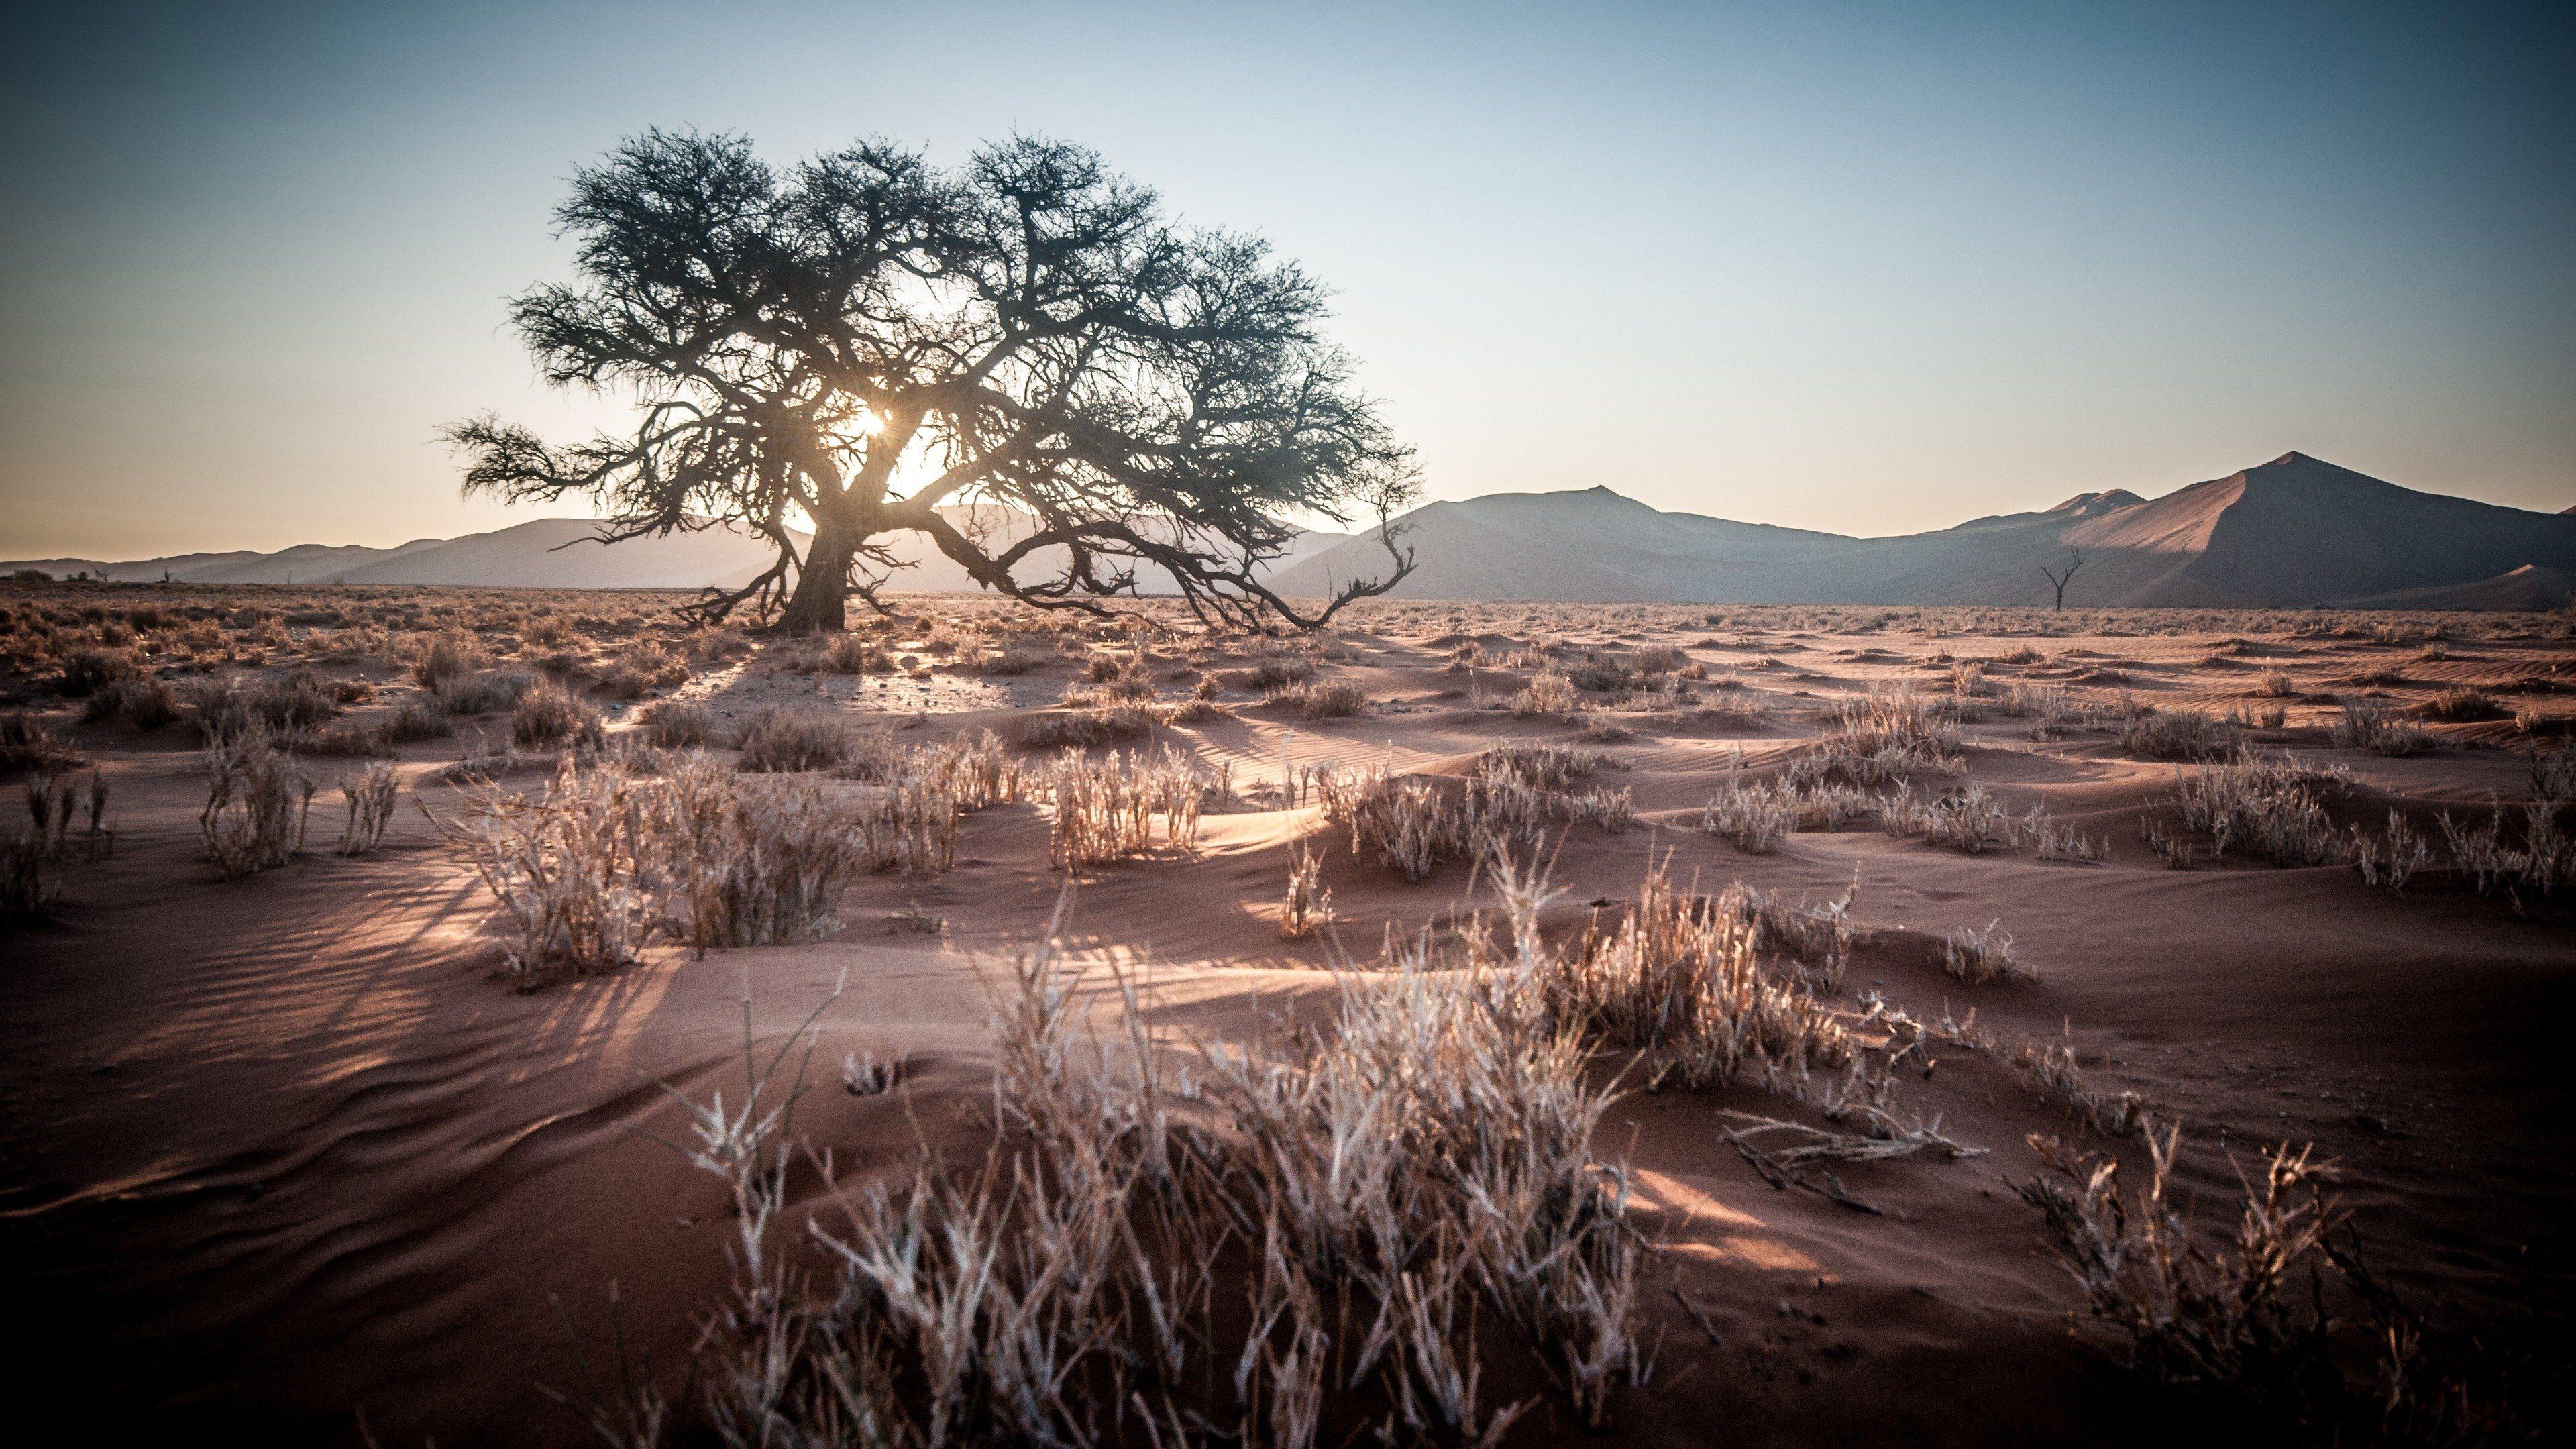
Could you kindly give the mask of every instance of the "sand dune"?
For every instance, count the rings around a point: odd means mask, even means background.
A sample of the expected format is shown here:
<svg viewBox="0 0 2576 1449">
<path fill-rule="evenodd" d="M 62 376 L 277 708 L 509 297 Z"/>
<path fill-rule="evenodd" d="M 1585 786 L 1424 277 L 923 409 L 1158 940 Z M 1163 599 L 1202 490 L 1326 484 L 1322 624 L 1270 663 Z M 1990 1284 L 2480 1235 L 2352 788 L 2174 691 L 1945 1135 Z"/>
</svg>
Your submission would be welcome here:
<svg viewBox="0 0 2576 1449">
<path fill-rule="evenodd" d="M 1867 611 L 1592 608 L 1367 605 L 1322 665 L 1371 701 L 1355 718 L 1313 719 L 1249 686 L 1243 642 L 1172 636 L 1145 672 L 1167 702 L 1213 680 L 1219 707 L 1160 728 L 1157 739 L 1229 774 L 1195 844 L 1086 869 L 1065 946 L 1086 1000 L 1115 1001 L 1108 968 L 1127 970 L 1170 1043 L 1275 1044 L 1283 1012 L 1315 1017 L 1386 938 L 1454 940 L 1492 888 L 1462 859 L 1415 883 L 1353 854 L 1350 832 L 1275 794 L 1289 766 L 1333 761 L 1456 784 L 1494 744 L 1537 739 L 1603 751 L 1587 783 L 1630 793 L 1636 826 L 1572 825 L 1550 845 L 1552 940 L 1615 922 L 1654 861 L 1711 892 L 1735 880 L 1813 902 L 1854 887 L 1855 943 L 1833 1007 L 1857 1023 L 1866 996 L 1930 1021 L 1962 1012 L 2007 1041 L 2066 1042 L 2097 1087 L 2137 1092 L 2186 1129 L 2179 1172 L 2217 1235 L 2251 1155 L 2281 1138 L 2319 1144 L 2392 1283 L 2456 1320 L 2500 1324 L 2571 1308 L 2563 1131 L 2572 1087 L 2558 1064 L 2570 989 L 2566 902 L 2478 896 L 2443 856 L 2401 896 L 2368 887 L 2348 866 L 2273 866 L 2241 850 L 2171 870 L 2141 837 L 2196 766 L 2140 757 L 2107 721 L 2132 693 L 2172 708 L 2245 704 L 2261 667 L 2292 679 L 2265 744 L 2350 773 L 2336 828 L 2515 810 L 2533 787 L 2521 752 L 2475 747 L 2494 723 L 2440 726 L 2451 749 L 2392 759 L 2332 743 L 2330 694 L 2359 672 L 2394 709 L 2462 684 L 2497 692 L 2564 732 L 2571 696 L 2527 682 L 2575 669 L 2565 642 L 2515 622 L 2476 621 L 2428 658 L 2423 618 L 2313 635 L 2151 615 L 1988 616 Z M 695 1098 L 738 1087 L 746 987 L 761 1042 L 777 1046 L 843 980 L 795 1132 L 810 1148 L 777 1242 L 842 1223 L 837 1199 L 907 1175 L 922 1150 L 972 1163 L 991 1139 L 997 1070 L 987 988 L 1043 931 L 1065 876 L 1050 863 L 1051 804 L 1007 803 L 965 818 L 952 870 L 858 878 L 828 940 L 697 953 L 660 946 L 626 969 L 518 990 L 499 976 L 499 924 L 466 851 L 406 801 L 382 847 L 223 881 L 200 857 L 205 766 L 176 723 L 148 731 L 50 706 L 114 788 L 114 850 L 61 861 L 57 919 L 4 926 L 0 1291 L 48 1330 L 19 1371 L 131 1436 L 349 1444 L 359 1412 L 382 1443 L 595 1443 L 538 1385 L 580 1396 L 621 1344 L 675 1377 L 727 1287 L 725 1194 L 658 1143 L 688 1130 L 660 1082 Z M 2229 1443 L 2242 1422 L 2132 1381 L 2015 1186 L 2036 1171 L 2029 1134 L 2079 1135 L 2064 1106 L 1985 1053 L 1939 1042 L 1895 1090 L 1978 1156 L 1846 1163 L 1836 1181 L 1882 1216 L 1771 1185 L 1719 1135 L 1747 1113 L 1815 1121 L 1822 1080 L 1685 1092 L 1606 1058 L 1620 1089 L 1594 1140 L 1626 1166 L 1653 1263 L 1633 1312 L 1660 1355 L 1649 1383 L 1617 1391 L 1613 1442 L 1542 1406 L 1508 1443 L 1701 1445 L 1715 1422 L 1753 1443 Z M 1953 659 L 1982 662 L 1983 714 L 1923 792 L 1981 786 L 2014 815 L 2036 808 L 2100 847 L 2096 862 L 1937 847 L 1861 820 L 1807 826 L 1759 855 L 1698 827 L 1710 792 L 1815 750 L 1828 705 L 1879 686 L 1950 680 Z M 919 671 L 867 677 L 796 673 L 797 643 L 773 640 L 673 687 L 727 731 L 769 705 L 830 711 L 925 741 L 979 725 L 1021 738 L 1091 663 L 1130 648 L 1110 630 L 1003 684 L 909 624 L 884 635 Z M 1629 655 L 1650 645 L 1690 661 L 1698 704 L 1615 703 L 1534 719 L 1495 704 L 1533 675 L 1520 650 Z M 350 592 L 327 605 L 399 619 L 418 608 L 622 616 L 640 630 L 579 639 L 576 679 L 673 635 L 664 598 Z M 340 656 L 320 623 L 291 629 L 263 669 L 311 668 L 365 690 L 349 722 L 380 722 L 421 695 L 396 659 Z M 478 797 L 440 774 L 497 716 L 399 747 L 395 770 L 431 813 L 461 820 Z M 2041 973 L 2033 982 L 1963 984 L 1935 960 L 1943 934 L 1997 922 Z M 1321 851 L 1340 941 L 1280 939 L 1279 896 L 1295 849 Z M 1500 1315 L 1482 1326 L 1490 1398 L 1554 1400 Z M 827 1080 L 843 1051 L 908 1055 L 900 1092 L 854 1097 Z M 2002 692 L 2057 688 L 2094 716 L 2037 739 Z M 2143 1172 L 2141 1145 L 2083 1132 L 2082 1143 Z M 101 592 L 63 590 L 46 603 L 74 617 Z M 124 608 L 165 599 L 140 588 L 103 595 Z M 244 588 L 244 606 L 313 596 Z M 311 759 L 324 784 L 357 763 Z M 1489 652 L 1453 673 L 1466 636 Z"/>
<path fill-rule="evenodd" d="M 1421 564 L 1396 597 L 1653 601 L 2017 605 L 2051 601 L 2040 567 L 2079 547 L 2086 556 L 2067 601 L 2092 606 L 2319 606 L 2355 602 L 2396 590 L 2472 584 L 2526 565 L 2576 570 L 2576 519 L 2413 491 L 2295 453 L 2149 501 L 2122 490 L 2077 495 L 2044 512 L 1985 517 L 1932 533 L 1867 539 L 1747 525 L 1654 510 L 1605 489 L 1489 497 L 1427 506 L 1406 517 Z M 1309 595 L 1373 566 L 1365 553 L 1347 544 L 1283 575 L 1281 587 Z"/>
</svg>

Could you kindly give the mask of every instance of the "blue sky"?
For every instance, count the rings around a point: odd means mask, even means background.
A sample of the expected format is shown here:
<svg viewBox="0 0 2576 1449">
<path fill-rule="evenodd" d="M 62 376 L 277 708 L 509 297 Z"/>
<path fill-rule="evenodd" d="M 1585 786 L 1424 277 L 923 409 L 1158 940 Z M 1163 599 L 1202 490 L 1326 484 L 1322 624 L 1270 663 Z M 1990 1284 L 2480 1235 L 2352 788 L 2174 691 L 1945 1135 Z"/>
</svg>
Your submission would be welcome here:
<svg viewBox="0 0 2576 1449">
<path fill-rule="evenodd" d="M 743 131 L 782 161 L 871 133 L 926 144 L 941 161 L 1017 129 L 1089 143 L 1193 220 L 1259 230 L 1337 289 L 1337 332 L 1424 461 L 1433 497 L 1606 484 L 1658 506 L 1854 533 L 1908 532 L 2115 485 L 2153 494 L 2297 449 L 2414 486 L 2554 511 L 2576 501 L 2576 6 L 2308 6 L 594 6 L 104 6 L 27 23 L 0 72 L 0 556 L 401 541 L 529 516 L 459 499 L 436 425 L 482 408 L 569 432 L 602 405 L 545 394 L 501 324 L 505 297 L 565 266 L 548 218 L 572 167 L 649 124 Z"/>
</svg>

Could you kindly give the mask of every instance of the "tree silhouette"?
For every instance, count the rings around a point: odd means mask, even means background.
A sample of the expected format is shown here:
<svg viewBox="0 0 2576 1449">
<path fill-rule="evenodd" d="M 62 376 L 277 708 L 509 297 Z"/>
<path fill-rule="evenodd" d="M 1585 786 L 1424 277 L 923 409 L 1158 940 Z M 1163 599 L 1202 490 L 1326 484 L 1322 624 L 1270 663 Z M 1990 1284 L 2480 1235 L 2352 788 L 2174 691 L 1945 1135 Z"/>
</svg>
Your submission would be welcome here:
<svg viewBox="0 0 2576 1449">
<path fill-rule="evenodd" d="M 2053 569 L 2043 563 L 2041 570 L 2055 588 L 2055 608 L 2062 611 L 2064 604 L 2064 595 L 2069 582 L 2084 561 L 2080 548 L 2070 547 L 2066 561 L 2061 568 Z"/>
<path fill-rule="evenodd" d="M 630 394 L 639 405 L 633 429 L 560 447 L 486 414 L 444 430 L 469 459 L 463 488 L 515 501 L 587 496 L 604 507 L 603 542 L 728 525 L 769 539 L 777 558 L 744 589 L 708 591 L 698 607 L 717 618 L 749 600 L 795 631 L 842 628 L 849 593 L 874 603 L 898 563 L 884 536 L 916 530 L 980 584 L 1040 607 L 1107 612 L 1100 601 L 1167 578 L 1202 619 L 1318 625 L 1353 600 L 1386 592 L 1413 566 L 1390 520 L 1418 491 L 1413 459 L 1351 382 L 1348 358 L 1321 338 L 1322 289 L 1256 237 L 1178 227 L 1156 199 L 1079 146 L 1025 137 L 987 146 L 954 171 L 931 168 L 918 152 L 869 141 L 779 171 L 756 157 L 747 138 L 648 131 L 577 174 L 557 219 L 576 243 L 577 283 L 532 287 L 510 313 L 550 384 Z M 1300 514 L 1347 525 L 1371 518 L 1393 571 L 1346 585 L 1310 614 L 1272 593 L 1257 577 L 1293 540 Z M 801 555 L 790 527 L 813 525 Z"/>
</svg>

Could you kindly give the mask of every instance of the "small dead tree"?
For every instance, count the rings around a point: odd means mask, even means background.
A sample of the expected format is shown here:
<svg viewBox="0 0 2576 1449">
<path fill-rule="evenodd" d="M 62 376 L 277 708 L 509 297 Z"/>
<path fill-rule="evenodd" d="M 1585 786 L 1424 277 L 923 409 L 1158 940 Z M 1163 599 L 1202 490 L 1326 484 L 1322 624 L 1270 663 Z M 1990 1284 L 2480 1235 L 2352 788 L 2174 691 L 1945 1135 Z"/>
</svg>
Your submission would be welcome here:
<svg viewBox="0 0 2576 1449">
<path fill-rule="evenodd" d="M 2079 548 L 2070 547 L 2064 564 L 2059 569 L 2043 564 L 2040 569 L 2053 586 L 2055 598 L 2055 609 L 2063 610 L 2066 587 L 2085 559 Z"/>
<path fill-rule="evenodd" d="M 769 540 L 776 559 L 744 589 L 708 591 L 699 609 L 717 618 L 748 602 L 797 632 L 841 629 L 850 593 L 874 603 L 900 561 L 883 540 L 914 531 L 983 586 L 1038 607 L 1104 612 L 1103 598 L 1171 588 L 1204 619 L 1318 625 L 1353 600 L 1387 592 L 1412 567 L 1391 520 L 1419 491 L 1412 458 L 1353 384 L 1348 357 L 1322 339 L 1323 289 L 1255 236 L 1183 229 L 1154 196 L 1078 146 L 1024 137 L 984 147 L 954 171 L 932 168 L 918 152 L 870 141 L 780 170 L 757 157 L 746 138 L 651 131 L 577 173 L 558 220 L 576 243 L 574 284 L 537 286 L 515 300 L 511 318 L 551 384 L 631 394 L 638 406 L 633 428 L 561 447 L 487 414 L 445 430 L 469 461 L 463 487 L 515 501 L 585 496 L 604 506 L 603 542 L 726 526 Z M 1384 578 L 1354 580 L 1309 613 L 1270 591 L 1262 577 L 1296 538 L 1298 517 L 1373 522 L 1392 564 Z"/>
</svg>

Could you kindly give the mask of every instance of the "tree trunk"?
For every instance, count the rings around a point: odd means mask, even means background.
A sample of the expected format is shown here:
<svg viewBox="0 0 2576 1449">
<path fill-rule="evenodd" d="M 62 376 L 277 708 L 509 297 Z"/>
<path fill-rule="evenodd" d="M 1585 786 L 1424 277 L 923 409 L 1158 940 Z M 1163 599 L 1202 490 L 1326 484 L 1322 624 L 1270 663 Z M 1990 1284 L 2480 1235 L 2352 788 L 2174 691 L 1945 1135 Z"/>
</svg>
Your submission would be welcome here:
<svg viewBox="0 0 2576 1449">
<path fill-rule="evenodd" d="M 792 635 L 845 630 L 847 582 L 855 546 L 844 531 L 828 519 L 818 520 L 817 529 L 782 615 L 781 624 Z"/>
</svg>

